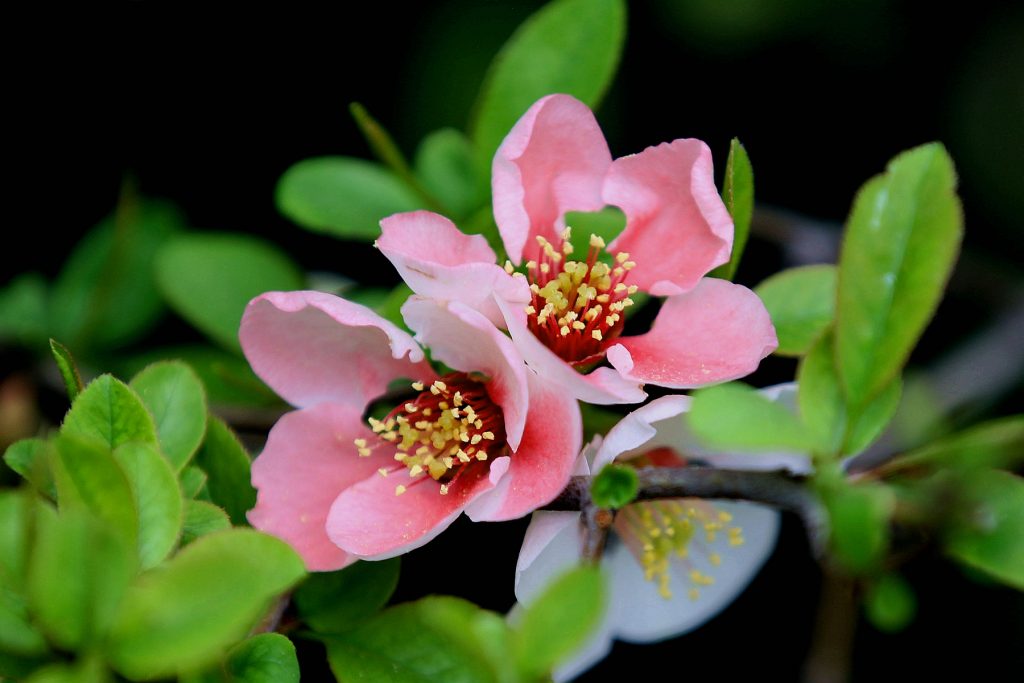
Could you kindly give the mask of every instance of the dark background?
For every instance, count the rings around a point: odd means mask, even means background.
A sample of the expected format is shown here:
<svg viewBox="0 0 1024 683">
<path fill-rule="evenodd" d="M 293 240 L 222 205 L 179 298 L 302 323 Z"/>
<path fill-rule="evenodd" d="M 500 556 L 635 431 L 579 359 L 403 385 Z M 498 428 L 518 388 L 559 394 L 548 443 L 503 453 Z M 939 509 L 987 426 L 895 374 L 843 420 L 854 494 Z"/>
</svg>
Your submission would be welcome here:
<svg viewBox="0 0 1024 683">
<path fill-rule="evenodd" d="M 370 154 L 346 111 L 352 100 L 363 103 L 410 154 L 421 136 L 442 126 L 463 127 L 487 64 L 512 29 L 542 3 L 452 0 L 413 4 L 373 3 L 328 14 L 283 4 L 262 9 L 240 4 L 232 11 L 182 3 L 124 2 L 91 9 L 87 16 L 54 7 L 5 21 L 7 144 L 8 206 L 14 208 L 5 233 L 0 286 L 21 270 L 54 275 L 80 235 L 113 209 L 125 174 L 134 176 L 144 194 L 172 199 L 198 228 L 259 234 L 275 242 L 307 269 L 333 271 L 381 285 L 397 281 L 388 263 L 371 249 L 304 232 L 278 215 L 272 200 L 276 180 L 289 165 L 309 155 Z M 628 37 L 619 77 L 598 113 L 615 157 L 676 137 L 698 137 L 710 143 L 720 170 L 731 136 L 742 139 L 755 166 L 759 216 L 738 281 L 751 286 L 792 261 L 793 245 L 779 242 L 778 222 L 813 225 L 818 235 L 836 235 L 857 188 L 899 151 L 936 138 L 947 145 L 960 170 L 967 226 L 965 252 L 948 297 L 913 360 L 924 367 L 990 323 L 1020 294 L 1024 197 L 1024 16 L 1020 4 L 978 0 L 945 11 L 933 2 L 773 0 L 632 1 Z M 635 672 L 645 679 L 666 666 L 672 677 L 714 674 L 721 678 L 796 679 L 811 639 L 820 579 L 796 520 L 787 519 L 778 550 L 743 598 L 694 634 L 657 647 L 620 646 L 586 681 Z M 928 556 L 911 563 L 907 575 L 919 589 L 920 617 L 904 634 L 884 637 L 864 622 L 858 632 L 854 672 L 858 681 L 957 676 L 1003 681 L 1024 666 L 1024 605 L 1019 594 L 975 582 L 939 558 Z M 512 602 L 512 569 L 525 523 L 474 526 L 462 521 L 427 548 L 408 556 L 398 598 L 413 598 L 438 585 L 493 609 L 506 610 Z M 1020 377 L 1011 392 L 987 410 L 994 415 L 1021 410 Z M 760 383 L 793 376 L 791 364 L 768 363 Z M 783 231 L 792 241 L 810 233 Z"/>
</svg>

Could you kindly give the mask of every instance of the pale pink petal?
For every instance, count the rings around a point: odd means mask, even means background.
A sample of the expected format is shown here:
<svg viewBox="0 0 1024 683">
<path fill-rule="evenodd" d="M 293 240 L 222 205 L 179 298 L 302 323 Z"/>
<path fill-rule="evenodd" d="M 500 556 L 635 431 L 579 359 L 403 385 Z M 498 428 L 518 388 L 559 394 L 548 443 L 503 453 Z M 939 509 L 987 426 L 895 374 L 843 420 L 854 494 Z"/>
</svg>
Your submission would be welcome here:
<svg viewBox="0 0 1024 683">
<path fill-rule="evenodd" d="M 445 301 L 460 301 L 481 312 L 496 324 L 502 324 L 502 318 L 492 298 L 496 295 L 526 303 L 529 299 L 529 291 L 525 279 L 512 277 L 495 263 L 495 254 L 482 235 L 465 235 L 446 217 L 427 211 L 416 211 L 393 215 L 381 221 L 382 234 L 375 244 L 391 262 L 404 280 L 416 294 Z"/>
<path fill-rule="evenodd" d="M 510 455 L 508 474 L 491 492 L 475 501 L 467 510 L 467 515 L 474 521 L 502 521 L 521 517 L 553 500 L 566 486 L 576 467 L 582 444 L 582 421 L 578 403 L 558 387 L 547 383 L 531 372 L 529 376 L 529 409 L 521 442 Z"/>
<path fill-rule="evenodd" d="M 288 402 L 301 408 L 327 401 L 343 403 L 363 409 L 370 400 L 384 393 L 392 380 L 402 377 L 430 381 L 435 377 L 420 348 L 408 334 L 366 307 L 326 293 L 312 291 L 266 292 L 250 302 L 243 316 L 240 329 L 240 340 L 244 352 L 255 373 Z"/>
<path fill-rule="evenodd" d="M 642 383 L 624 378 L 620 373 L 610 368 L 598 368 L 584 375 L 558 356 L 533 335 L 527 326 L 524 305 L 498 300 L 497 304 L 503 314 L 506 326 L 517 349 L 528 365 L 549 382 L 560 386 L 576 399 L 593 404 L 637 403 L 645 399 L 647 395 L 641 388 Z"/>
<path fill-rule="evenodd" d="M 659 446 L 666 445 L 682 452 L 682 444 L 668 443 L 669 444 L 653 443 L 658 434 L 656 426 L 670 422 L 682 424 L 682 420 L 679 416 L 689 409 L 691 398 L 687 396 L 665 396 L 654 400 L 623 417 L 606 435 L 597 451 L 591 467 L 595 473 L 614 460 L 642 454 Z"/>
<path fill-rule="evenodd" d="M 571 511 L 538 511 L 533 513 L 522 544 L 516 567 L 515 584 L 516 595 L 520 596 L 520 585 L 525 574 L 527 578 L 522 591 L 531 597 L 536 592 L 542 591 L 543 586 L 532 583 L 529 578 L 535 575 L 548 576 L 566 570 L 579 561 L 581 549 L 565 543 L 567 552 L 561 555 L 560 567 L 554 569 L 550 567 L 534 567 L 534 562 L 543 556 L 545 550 L 563 530 L 571 525 L 575 526 L 576 533 L 579 532 L 580 513 Z M 553 559 L 551 555 L 546 555 L 544 560 L 549 561 Z"/>
<path fill-rule="evenodd" d="M 482 314 L 459 302 L 446 303 L 414 296 L 403 305 L 402 314 L 409 327 L 415 331 L 417 340 L 431 349 L 432 357 L 457 370 L 469 373 L 478 372 L 489 377 L 487 388 L 488 394 L 502 409 L 506 425 L 506 433 L 509 444 L 515 451 L 522 437 L 528 406 L 527 369 L 511 341 Z"/>
<path fill-rule="evenodd" d="M 429 477 L 422 475 L 413 481 L 402 468 L 386 476 L 375 475 L 346 489 L 333 503 L 327 521 L 327 533 L 333 542 L 358 558 L 378 560 L 396 556 L 422 546 L 434 538 L 450 525 L 470 502 L 491 489 L 504 473 L 504 463 L 499 459 L 490 464 L 489 471 L 482 468 L 461 477 L 451 484 L 447 495 L 440 494 L 440 485 Z M 396 495 L 398 484 L 407 488 L 401 495 Z"/>
<path fill-rule="evenodd" d="M 606 352 L 609 362 L 628 379 L 678 389 L 693 388 L 743 377 L 756 369 L 761 359 L 770 354 L 777 346 L 776 334 L 766 309 L 756 294 L 747 288 L 718 279 L 706 278 L 692 291 L 665 300 L 649 332 L 643 335 L 623 338 Z"/>
<path fill-rule="evenodd" d="M 252 482 L 258 493 L 256 506 L 248 513 L 248 519 L 255 528 L 283 539 L 295 548 L 311 571 L 328 571 L 342 568 L 356 559 L 331 542 L 325 528 L 328 511 L 340 492 L 373 474 L 380 465 L 377 458 L 360 458 L 352 441 L 356 438 L 375 438 L 362 421 L 361 409 L 346 405 L 322 403 L 316 406 L 285 414 L 271 430 L 265 448 L 252 464 Z"/>
<path fill-rule="evenodd" d="M 609 250 L 628 252 L 637 266 L 629 273 L 629 282 L 655 295 L 668 296 L 691 290 L 703 276 L 716 266 L 728 261 L 731 252 L 734 228 L 732 220 L 715 187 L 711 152 L 701 140 L 681 139 L 649 148 L 638 154 L 616 159 L 605 181 L 603 195 L 605 202 L 620 207 L 628 218 L 626 228 L 609 246 Z"/>
<path fill-rule="evenodd" d="M 605 206 L 601 194 L 603 179 L 612 159 L 603 135 L 590 109 L 572 96 L 555 94 L 539 99 L 520 119 L 506 137 L 495 156 L 492 169 L 492 181 L 494 216 L 510 259 L 517 265 L 523 256 L 531 259 L 537 251 L 535 236 L 542 236 L 559 244 L 566 211 L 594 211 Z"/>
</svg>

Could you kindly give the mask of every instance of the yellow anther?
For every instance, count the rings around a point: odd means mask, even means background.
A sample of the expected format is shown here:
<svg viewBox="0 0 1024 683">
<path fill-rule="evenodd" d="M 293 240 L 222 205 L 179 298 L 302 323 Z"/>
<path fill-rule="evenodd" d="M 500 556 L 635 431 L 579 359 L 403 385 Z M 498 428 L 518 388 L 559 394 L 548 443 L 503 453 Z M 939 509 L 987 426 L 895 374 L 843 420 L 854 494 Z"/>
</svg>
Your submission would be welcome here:
<svg viewBox="0 0 1024 683">
<path fill-rule="evenodd" d="M 423 391 L 425 385 L 421 382 L 417 381 L 412 383 L 412 388 L 417 391 Z"/>
<path fill-rule="evenodd" d="M 398 496 L 402 495 L 406 490 L 406 487 L 403 485 L 398 485 L 395 489 L 395 495 Z"/>
<path fill-rule="evenodd" d="M 590 246 L 594 248 L 603 249 L 606 245 L 605 240 L 599 236 L 591 233 L 590 240 Z"/>
<path fill-rule="evenodd" d="M 714 566 L 720 566 L 722 560 L 720 555 L 717 553 L 712 553 L 709 557 L 710 563 Z"/>
<path fill-rule="evenodd" d="M 473 445 L 479 444 L 482 439 L 482 435 L 478 434 L 474 434 L 469 442 Z"/>
<path fill-rule="evenodd" d="M 629 252 L 620 252 L 616 254 L 615 261 L 620 264 L 621 264 L 629 259 Z"/>
<path fill-rule="evenodd" d="M 535 306 L 529 305 L 524 309 L 527 315 L 534 315 L 536 312 Z"/>
<path fill-rule="evenodd" d="M 506 260 L 504 265 L 504 269 L 506 273 L 511 275 L 514 271 L 514 267 L 512 263 L 508 260 Z"/>
<path fill-rule="evenodd" d="M 460 392 L 457 391 L 453 397 L 453 401 L 455 406 L 460 407 L 463 405 L 463 398 Z"/>
<path fill-rule="evenodd" d="M 442 484 L 440 487 L 440 494 L 443 495 L 447 495 L 449 490 L 449 486 L 446 484 Z"/>
<path fill-rule="evenodd" d="M 567 325 L 562 325 L 560 328 L 560 332 L 561 336 L 568 336 L 570 329 Z"/>
<path fill-rule="evenodd" d="M 433 412 L 431 408 L 424 408 L 422 411 L 422 415 L 426 417 L 431 417 L 432 413 Z"/>
<path fill-rule="evenodd" d="M 627 294 L 631 295 L 636 293 L 639 289 L 637 285 L 629 285 L 627 288 Z"/>
<path fill-rule="evenodd" d="M 482 435 L 484 439 L 493 441 L 495 439 L 495 435 L 490 431 L 485 431 Z"/>
<path fill-rule="evenodd" d="M 409 476 L 414 477 L 418 476 L 424 472 L 423 467 L 417 464 L 409 469 Z"/>
<path fill-rule="evenodd" d="M 414 403 L 408 402 L 404 406 L 405 410 L 409 413 L 414 413 L 419 409 Z"/>
<path fill-rule="evenodd" d="M 548 274 L 550 271 L 550 265 L 545 262 L 540 264 L 539 268 L 541 273 L 544 274 Z"/>
<path fill-rule="evenodd" d="M 357 448 L 357 452 L 360 457 L 369 457 L 372 452 L 370 448 Z"/>
<path fill-rule="evenodd" d="M 591 333 L 592 338 L 598 341 L 602 341 L 602 335 L 600 330 L 595 329 Z"/>
<path fill-rule="evenodd" d="M 628 291 L 628 286 L 621 282 L 615 285 L 614 292 L 617 293 L 622 293 Z"/>
<path fill-rule="evenodd" d="M 476 455 L 477 460 L 482 461 L 486 461 L 488 457 L 488 454 L 484 451 L 479 451 Z"/>
<path fill-rule="evenodd" d="M 383 477 L 387 477 L 389 473 L 387 469 L 383 468 L 378 468 L 378 473 Z"/>
<path fill-rule="evenodd" d="M 628 271 L 634 268 L 635 268 L 636 264 L 634 261 L 626 261 L 622 263 L 622 268 Z"/>
</svg>

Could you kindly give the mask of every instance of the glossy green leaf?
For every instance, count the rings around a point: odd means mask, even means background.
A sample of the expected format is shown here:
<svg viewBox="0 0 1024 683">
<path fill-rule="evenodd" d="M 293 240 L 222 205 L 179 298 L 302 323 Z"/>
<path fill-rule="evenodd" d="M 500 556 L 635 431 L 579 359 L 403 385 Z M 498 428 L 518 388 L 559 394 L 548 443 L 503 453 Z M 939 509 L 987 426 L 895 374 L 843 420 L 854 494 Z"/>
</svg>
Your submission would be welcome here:
<svg viewBox="0 0 1024 683">
<path fill-rule="evenodd" d="M 138 396 L 125 384 L 109 375 L 102 375 L 90 383 L 75 401 L 65 418 L 61 428 L 61 433 L 98 440 L 112 448 L 131 441 L 157 444 L 156 429 L 152 417 Z"/>
<path fill-rule="evenodd" d="M 37 273 L 27 273 L 16 277 L 0 290 L 0 340 L 10 340 L 29 347 L 36 347 L 47 338 L 49 326 L 47 303 L 47 287 L 44 278 Z"/>
<path fill-rule="evenodd" d="M 182 470 L 179 476 L 179 483 L 183 496 L 187 499 L 193 499 L 197 497 L 206 485 L 207 481 L 207 476 L 201 468 L 193 465 L 189 465 Z"/>
<path fill-rule="evenodd" d="M 183 221 L 178 211 L 168 204 L 125 195 L 114 215 L 103 221 L 78 244 L 53 286 L 50 304 L 51 334 L 77 348 L 86 345 L 94 349 L 121 346 L 136 339 L 154 324 L 163 312 L 163 304 L 155 285 L 153 274 L 153 260 L 160 246 L 183 228 Z"/>
<path fill-rule="evenodd" d="M 895 501 L 892 491 L 882 485 L 863 485 L 851 486 L 843 485 L 825 494 L 824 500 L 831 523 L 831 544 L 837 560 L 848 570 L 856 574 L 870 573 L 878 567 L 889 544 L 889 525 Z"/>
<path fill-rule="evenodd" d="M 489 169 L 491 160 L 500 143 L 516 122 L 536 100 L 553 93 L 568 93 L 592 107 L 596 107 L 613 78 L 617 69 L 625 35 L 626 9 L 623 0 L 556 0 L 547 4 L 523 23 L 495 57 L 476 103 L 470 128 L 481 165 Z"/>
<path fill-rule="evenodd" d="M 456 220 L 466 216 L 487 203 L 489 171 L 479 169 L 472 144 L 459 130 L 447 128 L 432 132 L 423 139 L 415 155 L 414 166 L 417 177 L 425 188 L 440 201 L 449 216 Z"/>
<path fill-rule="evenodd" d="M 593 503 L 599 507 L 609 509 L 618 509 L 626 505 L 634 500 L 639 490 L 639 479 L 634 467 L 609 464 L 603 468 L 593 479 L 591 483 L 590 492 Z"/>
<path fill-rule="evenodd" d="M 64 383 L 69 400 L 74 401 L 84 387 L 78 368 L 70 351 L 62 344 L 51 338 L 49 342 L 52 354 Z"/>
<path fill-rule="evenodd" d="M 868 585 L 864 603 L 866 615 L 875 627 L 882 631 L 890 633 L 901 631 L 912 621 L 916 612 L 916 599 L 913 589 L 907 581 L 897 574 L 885 574 L 876 581 Z"/>
<path fill-rule="evenodd" d="M 155 447 L 149 444 L 127 443 L 114 450 L 114 458 L 128 478 L 137 517 L 137 539 L 139 559 L 143 569 L 154 567 L 167 557 L 176 544 L 182 529 L 183 517 L 183 502 L 176 475 L 167 461 Z"/>
<path fill-rule="evenodd" d="M 587 566 L 571 570 L 554 580 L 537 599 L 526 608 L 514 632 L 514 648 L 518 667 L 529 680 L 548 673 L 583 644 L 600 622 L 606 606 L 606 591 L 603 578 L 598 568 Z"/>
<path fill-rule="evenodd" d="M 903 366 L 937 306 L 957 255 L 962 234 L 962 210 L 955 191 L 956 177 L 952 162 L 942 145 L 935 143 L 910 150 L 892 159 L 885 174 L 872 178 L 859 192 L 847 224 L 839 265 L 836 333 L 838 366 L 849 404 L 858 406 L 882 390 Z"/>
<path fill-rule="evenodd" d="M 865 450 L 880 436 L 896 414 L 902 394 L 902 378 L 896 375 L 888 384 L 865 405 L 853 410 L 849 418 L 846 437 L 842 451 L 845 456 L 855 455 Z"/>
<path fill-rule="evenodd" d="M 207 403 L 204 389 L 200 380 L 189 366 L 179 361 L 164 361 L 148 366 L 131 380 L 130 386 L 140 397 L 153 416 L 161 449 L 176 471 L 180 471 L 192 457 L 203 440 L 206 428 Z"/>
<path fill-rule="evenodd" d="M 788 269 L 766 279 L 756 287 L 755 291 L 765 304 L 776 330 L 779 342 L 775 354 L 786 356 L 799 356 L 807 353 L 815 342 L 833 322 L 835 314 L 836 280 L 837 275 L 835 265 L 813 265 Z"/>
<path fill-rule="evenodd" d="M 312 629 L 321 634 L 342 633 L 374 615 L 387 603 L 397 586 L 400 570 L 400 558 L 381 561 L 361 561 L 337 572 L 311 574 L 295 593 L 294 598 L 301 617 Z"/>
<path fill-rule="evenodd" d="M 229 653 L 225 667 L 232 683 L 299 683 L 300 673 L 295 647 L 287 637 L 276 633 L 264 633 L 255 636 L 233 647 Z"/>
<path fill-rule="evenodd" d="M 957 560 L 1020 590 L 1024 590 L 1024 479 L 1011 473 L 997 470 L 983 470 L 972 474 L 962 481 L 962 494 L 967 504 L 954 521 L 946 537 L 946 551 Z"/>
<path fill-rule="evenodd" d="M 204 536 L 191 544 L 161 567 L 142 576 L 131 588 L 120 605 L 108 643 L 108 660 L 121 673 L 131 678 L 167 677 L 178 671 L 202 668 L 218 660 L 225 649 L 245 635 L 276 597 L 297 582 L 304 574 L 303 560 L 283 541 L 250 530 L 234 529 Z"/>
<path fill-rule="evenodd" d="M 817 340 L 798 366 L 797 378 L 798 390 L 798 403 L 802 420 L 814 438 L 817 445 L 815 451 L 822 456 L 836 456 L 840 452 L 846 428 L 847 418 L 845 401 L 834 364 L 833 337 L 827 332 Z"/>
<path fill-rule="evenodd" d="M 754 180 L 752 166 L 744 146 L 734 137 L 730 143 L 730 149 L 725 170 L 722 197 L 734 223 L 733 246 L 729 262 L 711 271 L 710 276 L 729 280 L 733 279 L 747 242 L 753 215 L 754 203 Z"/>
<path fill-rule="evenodd" d="M 772 402 L 745 384 L 735 382 L 699 390 L 694 395 L 691 409 L 685 418 L 696 435 L 706 446 L 721 450 L 739 450 L 752 451 L 778 449 L 801 451 L 811 451 L 815 444 L 814 439 L 796 415 L 780 404 Z"/>
<path fill-rule="evenodd" d="M 255 506 L 256 494 L 250 479 L 251 459 L 237 437 L 221 419 L 211 416 L 208 423 L 206 438 L 196 456 L 195 461 L 207 475 L 207 488 L 212 502 L 224 508 L 235 525 L 246 525 L 246 512 Z"/>
<path fill-rule="evenodd" d="M 224 510 L 209 502 L 198 500 L 191 500 L 185 502 L 184 513 L 184 521 L 181 538 L 181 545 L 186 546 L 198 538 L 214 532 L 231 528 L 231 522 Z"/>
<path fill-rule="evenodd" d="M 53 447 L 48 441 L 38 438 L 30 438 L 18 441 L 8 447 L 3 456 L 6 464 L 25 479 L 38 491 L 52 499 L 56 499 L 56 492 L 49 461 Z"/>
<path fill-rule="evenodd" d="M 59 515 L 47 506 L 38 506 L 35 543 L 31 555 L 28 588 L 29 606 L 36 622 L 56 645 L 66 649 L 76 650 L 99 641 L 105 633 L 136 569 L 132 550 L 121 537 L 82 510 L 65 510 Z"/>
<path fill-rule="evenodd" d="M 279 180 L 276 191 L 276 202 L 281 213 L 304 228 L 350 240 L 373 241 L 380 235 L 379 220 L 392 214 L 424 208 L 423 200 L 391 171 L 378 164 L 354 158 L 337 156 L 306 159 L 290 167 Z"/>
<path fill-rule="evenodd" d="M 298 267 L 275 246 L 265 241 L 241 234 L 196 233 L 174 238 L 161 248 L 156 258 L 156 276 L 160 290 L 176 313 L 228 350 L 239 350 L 238 329 L 245 307 L 252 298 L 267 291 L 302 289 L 303 278 Z"/>
<path fill-rule="evenodd" d="M 926 465 L 937 467 L 978 468 L 1001 468 L 1012 469 L 1024 461 L 1024 415 L 1015 415 L 982 423 L 934 442 L 904 455 L 892 463 L 899 468 L 905 468 Z"/>
</svg>

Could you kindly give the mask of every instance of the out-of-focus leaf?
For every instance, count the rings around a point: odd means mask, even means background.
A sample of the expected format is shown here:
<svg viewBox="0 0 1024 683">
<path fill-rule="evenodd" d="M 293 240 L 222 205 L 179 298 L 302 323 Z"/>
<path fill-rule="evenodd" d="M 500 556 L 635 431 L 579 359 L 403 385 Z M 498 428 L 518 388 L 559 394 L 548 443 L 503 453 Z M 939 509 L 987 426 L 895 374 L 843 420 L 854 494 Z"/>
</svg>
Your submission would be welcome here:
<svg viewBox="0 0 1024 683">
<path fill-rule="evenodd" d="M 571 227 L 570 243 L 573 248 L 573 258 L 584 261 L 590 249 L 591 235 L 599 237 L 607 244 L 612 242 L 624 229 L 626 224 L 626 218 L 624 213 L 616 207 L 607 207 L 598 211 L 590 212 L 568 212 L 565 216 L 566 225 Z M 606 251 L 601 251 L 598 257 L 610 263 L 613 255 Z"/>
<path fill-rule="evenodd" d="M 74 402 L 61 427 L 61 433 L 99 440 L 112 448 L 131 441 L 157 445 L 156 430 L 153 419 L 140 399 L 127 385 L 109 375 L 102 375 L 90 383 Z"/>
<path fill-rule="evenodd" d="M 13 491 L 0 491 L 0 650 L 20 656 L 32 656 L 44 654 L 47 649 L 46 641 L 31 623 L 24 594 L 29 548 L 29 534 L 31 526 L 32 500 L 27 492 Z"/>
<path fill-rule="evenodd" d="M 1024 415 L 1016 415 L 982 423 L 913 451 L 892 462 L 893 467 L 899 469 L 924 465 L 939 467 L 974 468 L 1012 468 L 1024 461 Z"/>
<path fill-rule="evenodd" d="M 392 214 L 424 208 L 424 201 L 392 172 L 378 164 L 354 158 L 337 156 L 306 159 L 290 167 L 279 180 L 276 191 L 277 207 L 282 214 L 304 228 L 350 240 L 373 241 L 380 235 L 379 220 Z"/>
<path fill-rule="evenodd" d="M 798 402 L 802 420 L 817 442 L 816 453 L 825 456 L 839 455 L 847 421 L 845 401 L 834 365 L 833 336 L 828 332 L 817 340 L 800 363 L 797 374 Z"/>
<path fill-rule="evenodd" d="M 831 523 L 831 542 L 836 557 L 845 568 L 857 575 L 875 571 L 882 559 L 889 543 L 889 522 L 896 499 L 891 490 L 881 485 L 863 485 L 851 486 L 843 485 L 826 493 L 824 499 Z"/>
<path fill-rule="evenodd" d="M 140 577 L 120 604 L 107 645 L 108 660 L 121 673 L 131 678 L 167 677 L 177 672 L 202 668 L 217 661 L 226 648 L 246 634 L 275 597 L 297 582 L 304 574 L 303 562 L 288 545 L 278 539 L 249 530 L 236 529 L 211 534 L 196 540 L 163 566 Z"/>
<path fill-rule="evenodd" d="M 56 492 L 49 462 L 52 446 L 48 441 L 38 438 L 30 438 L 18 441 L 8 447 L 3 456 L 6 464 L 30 483 L 40 492 L 53 500 L 56 496 Z"/>
<path fill-rule="evenodd" d="M 48 320 L 46 283 L 42 276 L 36 273 L 27 273 L 14 278 L 8 285 L 0 290 L 0 340 L 12 340 L 26 346 L 36 347 L 46 339 L 49 326 Z"/>
<path fill-rule="evenodd" d="M 79 371 L 70 350 L 59 342 L 51 338 L 49 342 L 52 354 L 64 383 L 70 401 L 74 401 L 84 387 Z"/>
<path fill-rule="evenodd" d="M 182 470 L 179 476 L 179 483 L 183 496 L 187 499 L 192 499 L 196 498 L 205 486 L 207 481 L 207 476 L 200 467 L 189 465 Z"/>
<path fill-rule="evenodd" d="M 616 72 L 625 34 L 626 12 L 625 3 L 620 0 L 555 0 L 542 8 L 523 23 L 495 57 L 476 103 L 470 129 L 481 166 L 487 169 L 501 141 L 517 121 L 536 100 L 553 93 L 570 94 L 592 107 L 596 107 Z"/>
<path fill-rule="evenodd" d="M 877 629 L 891 633 L 902 631 L 913 619 L 916 612 L 916 599 L 912 588 L 907 581 L 897 574 L 886 574 L 869 585 L 865 598 L 865 610 L 868 618 Z"/>
<path fill-rule="evenodd" d="M 721 450 L 738 450 L 753 451 L 780 449 L 808 452 L 814 449 L 815 441 L 796 415 L 783 406 L 769 400 L 745 384 L 733 382 L 695 391 L 691 410 L 685 416 L 694 432 L 703 443 L 709 447 Z"/>
<path fill-rule="evenodd" d="M 143 569 L 154 567 L 167 557 L 177 542 L 183 523 L 183 501 L 176 476 L 170 465 L 155 447 L 149 444 L 127 443 L 114 450 L 114 458 L 127 476 L 135 506 L 138 528 L 137 540 L 140 563 Z"/>
<path fill-rule="evenodd" d="M 815 341 L 832 324 L 835 314 L 836 280 L 836 267 L 831 265 L 813 265 L 792 268 L 773 275 L 759 284 L 755 290 L 766 306 L 776 330 L 779 342 L 775 354 L 786 356 L 799 356 L 807 353 Z"/>
<path fill-rule="evenodd" d="M 593 503 L 599 507 L 610 509 L 618 509 L 626 505 L 635 499 L 639 489 L 639 480 L 635 468 L 626 466 L 610 464 L 603 468 L 593 479 L 590 490 Z"/>
<path fill-rule="evenodd" d="M 962 210 L 955 191 L 956 177 L 952 162 L 941 144 L 931 143 L 900 154 L 890 162 L 885 173 L 870 180 L 859 191 L 845 232 L 839 266 L 836 331 L 838 367 L 849 405 L 857 407 L 881 391 L 901 369 L 936 308 L 956 258 L 962 234 Z"/>
<path fill-rule="evenodd" d="M 189 461 L 202 442 L 206 427 L 207 404 L 204 389 L 199 379 L 189 366 L 179 361 L 164 361 L 149 366 L 131 380 L 130 386 L 140 397 L 153 416 L 161 449 L 176 471 L 180 471 Z"/>
<path fill-rule="evenodd" d="M 878 393 L 866 404 L 855 410 L 849 417 L 846 436 L 843 447 L 843 454 L 849 456 L 858 454 L 868 448 L 882 433 L 892 420 L 899 406 L 902 393 L 902 379 L 898 374 Z"/>
<path fill-rule="evenodd" d="M 1024 590 L 1024 479 L 1008 472 L 996 470 L 983 470 L 973 473 L 962 481 L 962 492 L 966 505 L 958 517 L 954 519 L 945 539 L 947 552 L 957 560 L 1020 590 Z"/>
<path fill-rule="evenodd" d="M 100 659 L 94 656 L 87 656 L 73 663 L 57 663 L 49 665 L 35 672 L 24 683 L 106 683 L 112 679 Z"/>
<path fill-rule="evenodd" d="M 350 106 L 350 113 L 369 144 L 375 156 L 389 168 L 419 199 L 428 208 L 436 212 L 444 209 L 424 186 L 413 172 L 403 154 L 388 132 L 377 120 L 372 117 L 363 105 L 354 101 Z"/>
<path fill-rule="evenodd" d="M 184 523 L 181 538 L 181 545 L 186 546 L 198 538 L 207 534 L 230 528 L 231 522 L 224 510 L 209 502 L 197 500 L 190 500 L 185 503 Z"/>
<path fill-rule="evenodd" d="M 336 572 L 311 574 L 295 593 L 294 598 L 301 617 L 312 629 L 322 634 L 342 633 L 374 615 L 387 603 L 397 586 L 400 570 L 399 557 L 377 562 L 362 561 Z"/>
<path fill-rule="evenodd" d="M 730 141 L 730 148 L 725 171 L 722 196 L 734 223 L 733 246 L 729 262 L 712 270 L 709 276 L 732 280 L 741 259 L 748 237 L 753 214 L 754 202 L 754 180 L 752 166 L 744 147 L 736 137 Z"/>
<path fill-rule="evenodd" d="M 487 199 L 489 173 L 482 172 L 478 167 L 472 144 L 459 130 L 445 128 L 425 136 L 417 150 L 414 163 L 417 178 L 442 204 L 447 214 L 457 221 L 485 204 Z"/>
<path fill-rule="evenodd" d="M 208 423 L 205 441 L 197 453 L 195 461 L 207 475 L 207 488 L 212 502 L 224 508 L 235 525 L 244 525 L 246 521 L 246 512 L 255 506 L 256 493 L 250 482 L 251 459 L 239 440 L 230 429 L 221 419 L 211 416 Z"/>
<path fill-rule="evenodd" d="M 232 683 L 298 683 L 300 679 L 300 670 L 295 648 L 288 638 L 278 633 L 263 633 L 248 639 L 233 647 L 229 653 L 225 667 Z"/>
</svg>

